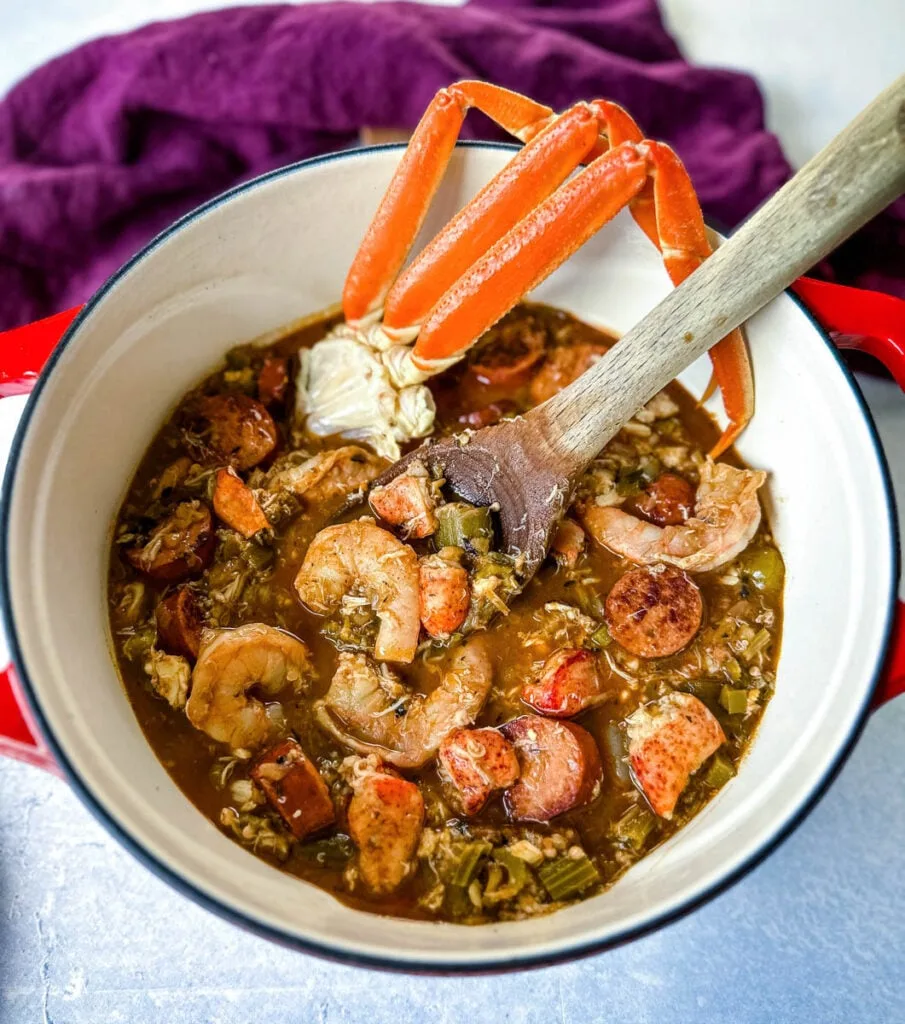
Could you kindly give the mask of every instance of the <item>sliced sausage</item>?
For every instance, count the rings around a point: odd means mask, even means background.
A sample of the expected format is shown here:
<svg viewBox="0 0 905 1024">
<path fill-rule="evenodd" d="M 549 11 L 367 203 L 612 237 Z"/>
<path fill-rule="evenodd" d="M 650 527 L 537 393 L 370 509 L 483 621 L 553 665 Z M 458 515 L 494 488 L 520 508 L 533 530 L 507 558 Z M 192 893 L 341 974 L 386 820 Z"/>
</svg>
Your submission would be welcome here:
<svg viewBox="0 0 905 1024">
<path fill-rule="evenodd" d="M 184 587 L 175 591 L 158 604 L 155 613 L 159 646 L 169 653 L 179 655 L 193 660 L 197 658 L 200 647 L 203 621 L 192 591 Z"/>
<path fill-rule="evenodd" d="M 585 343 L 570 345 L 562 345 L 552 350 L 532 381 L 529 390 L 532 403 L 538 404 L 550 398 L 576 379 L 598 360 L 607 350 L 606 346 L 596 343 Z"/>
<path fill-rule="evenodd" d="M 267 409 L 259 402 L 240 392 L 206 397 L 201 400 L 198 407 L 201 418 L 207 423 L 203 433 L 210 448 L 216 456 L 242 472 L 257 465 L 274 451 L 278 440 L 277 428 Z"/>
<path fill-rule="evenodd" d="M 444 548 L 438 553 L 421 559 L 419 569 L 420 616 L 422 624 L 427 633 L 433 637 L 449 635 L 460 627 L 466 618 L 470 603 L 470 591 L 469 578 L 466 569 L 455 560 L 451 552 L 459 553 L 458 548 Z"/>
<path fill-rule="evenodd" d="M 508 788 L 519 776 L 519 766 L 514 748 L 500 732 L 491 728 L 475 729 L 456 729 L 442 741 L 439 751 L 440 775 L 454 791 L 456 802 L 464 814 L 470 816 L 478 813 L 495 790 Z"/>
<path fill-rule="evenodd" d="M 551 550 L 560 562 L 570 569 L 575 566 L 584 549 L 586 541 L 585 533 L 581 526 L 572 519 L 567 518 L 562 520 L 558 526 L 551 543 Z"/>
<path fill-rule="evenodd" d="M 296 740 L 289 738 L 265 752 L 252 769 L 251 776 L 264 792 L 271 805 L 277 810 L 296 837 L 301 839 L 332 824 L 335 819 L 335 812 L 328 788 L 316 767 Z"/>
<path fill-rule="evenodd" d="M 691 642 L 701 625 L 703 606 L 700 590 L 684 572 L 669 566 L 657 565 L 629 570 L 612 587 L 605 604 L 606 621 L 611 636 L 627 650 L 641 657 L 649 658 L 664 657 L 680 651 Z"/>
<path fill-rule="evenodd" d="M 359 874 L 366 887 L 376 895 L 387 894 L 396 889 L 411 873 L 424 822 L 424 801 L 416 784 L 390 774 L 372 774 L 357 783 L 348 810 L 349 834 L 359 849 Z"/>
<path fill-rule="evenodd" d="M 688 520 L 694 512 L 696 491 L 686 479 L 676 473 L 664 473 L 647 486 L 644 491 L 626 505 L 627 510 L 634 511 L 650 522 L 659 526 L 680 525 Z"/>
<path fill-rule="evenodd" d="M 691 694 L 674 692 L 638 709 L 626 719 L 629 760 L 635 780 L 656 814 L 669 819 L 691 775 L 725 742 L 725 736 L 718 721 L 702 702 Z"/>
<path fill-rule="evenodd" d="M 538 679 L 524 684 L 521 694 L 521 699 L 542 715 L 561 718 L 571 718 L 594 703 L 602 695 L 596 655 L 589 650 L 563 647 L 548 658 Z"/>
<path fill-rule="evenodd" d="M 144 546 L 129 549 L 124 553 L 132 565 L 152 578 L 164 582 L 175 582 L 201 573 L 212 560 L 216 545 L 216 538 L 209 508 L 198 500 L 179 504 L 174 511 L 157 525 Z"/>
<path fill-rule="evenodd" d="M 261 403 L 268 408 L 277 407 L 282 407 L 285 402 L 290 384 L 289 362 L 287 358 L 273 356 L 265 359 L 258 377 L 258 397 Z"/>
<path fill-rule="evenodd" d="M 506 791 L 505 801 L 510 817 L 516 821 L 545 821 L 589 802 L 597 796 L 602 778 L 602 767 L 597 745 L 589 732 L 574 723 L 554 720 L 533 715 L 526 715 L 504 724 L 500 730 L 514 746 L 520 768 L 520 778 Z"/>
<path fill-rule="evenodd" d="M 232 468 L 217 470 L 213 495 L 213 507 L 216 514 L 223 522 L 246 538 L 250 538 L 270 525 L 253 493 L 235 472 Z"/>
<path fill-rule="evenodd" d="M 431 493 L 430 479 L 425 470 L 420 473 L 413 472 L 401 474 L 384 486 L 372 488 L 369 497 L 369 502 L 372 509 L 380 518 L 391 525 L 401 528 L 407 539 L 422 539 L 432 535 L 437 530 L 438 522 L 435 512 L 437 501 Z"/>
</svg>

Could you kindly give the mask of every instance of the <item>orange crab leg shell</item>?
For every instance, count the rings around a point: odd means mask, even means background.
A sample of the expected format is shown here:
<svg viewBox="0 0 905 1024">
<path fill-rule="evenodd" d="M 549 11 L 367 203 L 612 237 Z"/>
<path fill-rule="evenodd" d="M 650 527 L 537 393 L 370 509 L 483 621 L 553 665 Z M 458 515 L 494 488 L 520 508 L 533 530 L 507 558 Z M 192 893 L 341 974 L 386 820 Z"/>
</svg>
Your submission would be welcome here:
<svg viewBox="0 0 905 1024">
<path fill-rule="evenodd" d="M 511 91 L 479 82 L 463 81 L 437 93 L 419 122 L 353 261 L 346 279 L 343 294 L 343 309 L 346 320 L 355 321 L 379 308 L 403 264 L 426 215 L 449 161 L 466 113 L 472 107 L 477 107 L 512 134 L 529 133 L 538 122 L 542 124 L 554 116 L 553 110 Z"/>
<path fill-rule="evenodd" d="M 420 325 L 441 296 L 481 257 L 532 209 L 545 199 L 581 164 L 595 144 L 599 134 L 595 117 L 586 105 L 578 105 L 551 122 L 508 162 L 502 170 L 467 204 L 425 248 L 396 281 L 386 298 L 383 323 L 390 329 Z"/>
<path fill-rule="evenodd" d="M 646 140 L 641 146 L 647 153 L 652 171 L 658 241 L 666 268 L 673 283 L 678 286 L 712 253 L 699 203 L 687 173 L 679 158 L 668 145 Z M 709 351 L 715 379 L 721 390 L 724 407 L 729 423 L 711 453 L 715 459 L 735 441 L 749 421 L 754 412 L 754 393 L 753 376 L 745 342 L 741 330 L 735 329 Z"/>
<path fill-rule="evenodd" d="M 624 144 L 595 159 L 586 169 L 535 208 L 490 249 L 440 300 L 430 313 L 412 350 L 412 361 L 419 370 L 430 373 L 462 355 L 497 320 L 579 248 L 641 190 L 647 177 L 647 161 L 633 144 Z"/>
</svg>

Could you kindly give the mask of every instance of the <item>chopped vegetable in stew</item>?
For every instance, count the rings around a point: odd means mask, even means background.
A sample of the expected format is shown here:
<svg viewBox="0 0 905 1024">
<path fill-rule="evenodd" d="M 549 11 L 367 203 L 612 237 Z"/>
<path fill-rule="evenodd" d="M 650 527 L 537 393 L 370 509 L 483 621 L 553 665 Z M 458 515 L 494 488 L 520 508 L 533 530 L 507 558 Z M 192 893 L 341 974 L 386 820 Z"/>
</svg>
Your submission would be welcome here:
<svg viewBox="0 0 905 1024">
<path fill-rule="evenodd" d="M 705 455 L 718 436 L 714 423 L 676 383 L 638 412 L 588 469 L 542 569 L 526 585 L 517 557 L 499 550 L 493 511 L 463 503 L 420 463 L 386 486 L 371 486 L 388 463 L 359 442 L 308 435 L 295 424 L 293 386 L 299 354 L 332 326 L 325 319 L 270 347 L 243 346 L 183 401 L 150 445 L 117 518 L 110 568 L 110 617 L 121 676 L 148 740 L 178 786 L 219 829 L 256 855 L 364 911 L 475 924 L 542 914 L 600 892 L 697 813 L 735 774 L 773 690 L 781 634 L 784 567 L 759 504 L 765 474 L 748 470 L 733 453 L 715 465 Z M 475 429 L 524 411 L 564 387 L 603 354 L 614 339 L 556 309 L 522 303 L 489 331 L 464 361 L 431 381 L 439 432 Z"/>
</svg>

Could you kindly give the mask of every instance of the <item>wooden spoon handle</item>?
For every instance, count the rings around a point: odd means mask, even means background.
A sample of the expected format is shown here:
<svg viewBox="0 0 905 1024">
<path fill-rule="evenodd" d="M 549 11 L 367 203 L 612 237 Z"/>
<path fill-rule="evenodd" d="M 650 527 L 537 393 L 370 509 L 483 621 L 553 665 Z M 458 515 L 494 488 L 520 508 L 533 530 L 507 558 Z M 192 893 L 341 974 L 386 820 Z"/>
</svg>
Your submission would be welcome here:
<svg viewBox="0 0 905 1024">
<path fill-rule="evenodd" d="M 905 191 L 905 75 L 894 82 L 818 154 L 687 279 L 623 337 L 593 368 L 528 416 L 560 459 L 568 476 L 581 471 L 642 405 L 705 351 L 785 289 L 795 279 Z"/>
</svg>

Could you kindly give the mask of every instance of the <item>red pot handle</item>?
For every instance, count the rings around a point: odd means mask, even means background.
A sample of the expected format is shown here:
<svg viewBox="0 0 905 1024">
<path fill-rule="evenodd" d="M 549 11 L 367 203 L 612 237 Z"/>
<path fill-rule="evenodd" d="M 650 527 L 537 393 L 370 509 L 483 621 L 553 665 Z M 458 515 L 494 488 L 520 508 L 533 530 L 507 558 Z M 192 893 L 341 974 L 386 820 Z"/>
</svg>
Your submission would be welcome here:
<svg viewBox="0 0 905 1024">
<path fill-rule="evenodd" d="M 888 295 L 802 278 L 792 288 L 811 310 L 839 347 L 857 349 L 878 358 L 905 391 L 905 302 Z M 29 392 L 58 340 L 79 311 L 78 307 L 0 335 L 0 397 Z M 57 766 L 32 721 L 11 664 L 0 675 L 0 752 L 55 771 Z M 875 695 L 875 706 L 905 691 L 905 603 L 899 602 L 885 669 Z"/>
</svg>

